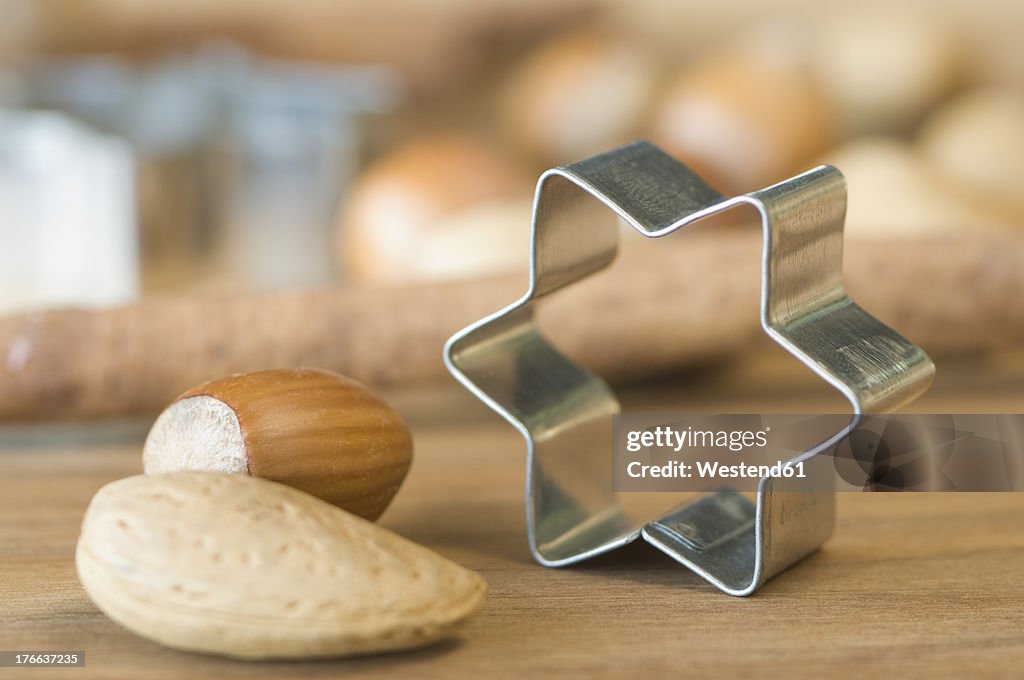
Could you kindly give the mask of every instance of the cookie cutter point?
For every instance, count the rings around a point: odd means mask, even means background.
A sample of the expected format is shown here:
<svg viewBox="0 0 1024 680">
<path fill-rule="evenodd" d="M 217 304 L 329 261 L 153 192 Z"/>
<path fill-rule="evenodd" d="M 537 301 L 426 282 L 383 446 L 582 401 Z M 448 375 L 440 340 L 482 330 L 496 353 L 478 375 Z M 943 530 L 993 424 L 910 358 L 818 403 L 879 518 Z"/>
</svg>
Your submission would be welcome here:
<svg viewBox="0 0 1024 680">
<path fill-rule="evenodd" d="M 732 491 L 715 492 L 649 521 L 632 521 L 618 504 L 611 482 L 611 418 L 621 407 L 607 383 L 561 354 L 540 333 L 534 323 L 534 308 L 541 299 L 608 266 L 617 253 L 619 218 L 650 239 L 666 235 L 708 217 L 746 204 L 760 213 L 763 234 L 760 317 L 762 328 L 771 338 L 846 397 L 852 406 L 851 427 L 866 413 L 891 411 L 927 390 L 935 367 L 923 350 L 866 312 L 848 297 L 842 283 L 842 237 L 846 203 L 846 183 L 838 169 L 824 165 L 759 191 L 726 198 L 692 171 L 651 144 L 642 141 L 542 173 L 536 188 L 530 250 L 530 286 L 521 299 L 454 334 L 445 345 L 444 358 L 449 371 L 470 391 L 520 431 L 527 444 L 527 534 L 533 558 L 547 567 L 573 564 L 642 538 L 730 595 L 750 595 L 767 580 L 817 550 L 832 534 L 836 510 L 828 458 L 819 455 L 847 432 L 848 428 L 791 461 L 805 461 L 806 478 L 761 478 L 754 503 Z"/>
</svg>

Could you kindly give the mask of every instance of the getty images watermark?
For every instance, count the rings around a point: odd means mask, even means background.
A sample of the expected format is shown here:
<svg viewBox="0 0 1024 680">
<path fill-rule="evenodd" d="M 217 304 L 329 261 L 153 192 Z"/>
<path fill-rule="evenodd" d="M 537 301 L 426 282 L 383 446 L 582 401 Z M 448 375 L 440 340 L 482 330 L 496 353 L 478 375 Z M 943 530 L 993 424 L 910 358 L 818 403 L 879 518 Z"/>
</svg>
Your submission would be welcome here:
<svg viewBox="0 0 1024 680">
<path fill-rule="evenodd" d="M 614 416 L 612 426 L 612 462 L 615 491 L 708 491 L 727 487 L 740 491 L 756 491 L 761 478 L 798 478 L 832 476 L 828 490 L 853 491 L 1024 491 L 1024 415 L 963 414 L 893 415 L 888 416 L 740 414 L 718 415 L 631 414 Z"/>
</svg>

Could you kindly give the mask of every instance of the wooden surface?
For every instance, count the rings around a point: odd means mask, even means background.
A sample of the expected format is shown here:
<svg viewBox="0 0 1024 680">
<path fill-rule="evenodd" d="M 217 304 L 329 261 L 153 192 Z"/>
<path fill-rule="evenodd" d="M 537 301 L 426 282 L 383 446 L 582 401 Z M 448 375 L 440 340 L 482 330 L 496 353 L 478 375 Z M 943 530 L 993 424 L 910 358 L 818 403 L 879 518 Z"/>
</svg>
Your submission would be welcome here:
<svg viewBox="0 0 1024 680">
<path fill-rule="evenodd" d="M 381 524 L 481 572 L 491 585 L 488 603 L 454 640 L 417 652 L 343 661 L 254 664 L 176 652 L 138 638 L 107 619 L 90 602 L 77 582 L 72 555 L 79 523 L 91 495 L 106 482 L 141 471 L 140 451 L 145 422 L 96 429 L 68 426 L 6 430 L 0 438 L 0 649 L 85 650 L 87 667 L 74 669 L 0 670 L 0 677 L 132 678 L 449 677 L 800 677 L 894 675 L 913 677 L 1019 677 L 1024 671 L 1024 494 L 842 494 L 836 534 L 823 550 L 776 578 L 750 599 L 729 598 L 648 546 L 636 545 L 575 568 L 552 570 L 535 565 L 528 552 L 523 519 L 524 444 L 512 430 L 457 389 L 393 395 L 393 402 L 410 417 L 416 439 L 416 457 L 410 477 Z M 713 410 L 797 410 L 836 404 L 820 386 L 772 354 L 768 359 L 691 374 L 670 383 L 625 392 L 627 406 Z M 1023 412 L 1024 357 L 1009 355 L 993 359 L 943 362 L 936 387 L 917 410 Z"/>
</svg>

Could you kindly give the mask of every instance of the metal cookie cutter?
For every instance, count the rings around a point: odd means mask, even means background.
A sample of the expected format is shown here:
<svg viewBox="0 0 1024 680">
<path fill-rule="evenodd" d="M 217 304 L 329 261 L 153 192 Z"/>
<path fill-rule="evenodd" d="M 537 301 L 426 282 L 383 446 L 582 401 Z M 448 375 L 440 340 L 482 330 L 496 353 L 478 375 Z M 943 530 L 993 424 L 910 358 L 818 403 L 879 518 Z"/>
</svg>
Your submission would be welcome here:
<svg viewBox="0 0 1024 680">
<path fill-rule="evenodd" d="M 445 346 L 445 363 L 456 378 L 521 432 L 528 446 L 527 523 L 530 546 L 535 559 L 546 566 L 567 566 L 642 538 L 731 595 L 749 595 L 768 579 L 818 549 L 833 532 L 835 502 L 823 444 L 792 459 L 805 461 L 806 478 L 761 478 L 754 504 L 735 492 L 721 490 L 647 522 L 628 518 L 611 486 L 611 416 L 621 408 L 605 382 L 564 357 L 540 334 L 534 323 L 534 306 L 546 296 L 610 265 L 617 251 L 619 217 L 648 238 L 664 236 L 708 216 L 745 204 L 758 209 L 763 225 L 761 324 L 767 334 L 850 400 L 855 421 L 862 413 L 891 410 L 921 394 L 931 382 L 935 366 L 922 350 L 857 306 L 847 295 L 841 281 L 842 235 L 846 201 L 845 181 L 837 169 L 824 165 L 766 189 L 730 198 L 723 197 L 687 168 L 647 142 L 638 142 L 592 158 L 546 171 L 537 184 L 531 239 L 531 283 L 524 298 L 455 334 Z"/>
</svg>

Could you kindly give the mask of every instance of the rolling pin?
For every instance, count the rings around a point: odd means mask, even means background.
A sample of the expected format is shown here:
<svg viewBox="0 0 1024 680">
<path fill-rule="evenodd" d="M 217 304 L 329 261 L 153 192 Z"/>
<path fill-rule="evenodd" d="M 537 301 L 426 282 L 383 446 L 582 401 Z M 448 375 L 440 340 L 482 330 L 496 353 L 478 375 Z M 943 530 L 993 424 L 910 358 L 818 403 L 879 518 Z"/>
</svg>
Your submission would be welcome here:
<svg viewBox="0 0 1024 680">
<path fill-rule="evenodd" d="M 518 299 L 526 289 L 526 274 L 485 280 L 396 287 L 348 287 L 224 298 L 155 299 L 107 311 L 57 310 L 0 318 L 0 420 L 82 418 L 156 412 L 189 386 L 227 374 L 272 368 L 315 366 L 340 372 L 370 385 L 386 386 L 447 378 L 441 357 L 443 344 L 454 331 Z M 540 309 L 539 323 L 555 344 L 588 367 L 612 381 L 632 381 L 743 350 L 758 333 L 759 235 L 753 232 L 695 232 L 678 243 L 666 241 L 625 248 L 614 267 L 556 296 Z M 932 353 L 1021 344 L 1024 332 L 1024 238 L 1009 236 L 1000 239 L 957 237 L 850 241 L 845 251 L 845 278 L 850 295 L 869 311 Z"/>
</svg>

